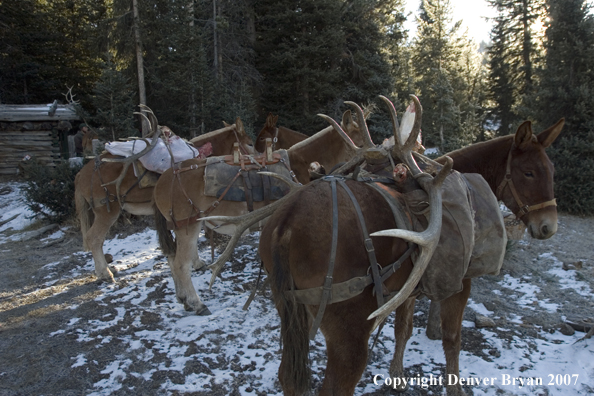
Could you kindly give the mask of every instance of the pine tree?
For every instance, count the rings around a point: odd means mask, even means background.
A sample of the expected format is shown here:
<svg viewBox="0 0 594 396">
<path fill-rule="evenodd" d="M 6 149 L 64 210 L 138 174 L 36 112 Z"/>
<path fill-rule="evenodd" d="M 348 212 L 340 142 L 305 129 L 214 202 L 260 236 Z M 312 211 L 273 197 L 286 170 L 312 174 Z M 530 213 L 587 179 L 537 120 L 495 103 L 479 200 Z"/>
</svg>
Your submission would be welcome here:
<svg viewBox="0 0 594 396">
<path fill-rule="evenodd" d="M 544 68 L 539 72 L 540 82 L 535 98 L 535 109 L 539 127 L 544 128 L 550 126 L 563 116 L 566 121 L 564 128 L 549 154 L 555 165 L 555 192 L 560 209 L 579 214 L 594 214 L 594 19 L 590 13 L 590 9 L 585 0 L 548 0 L 549 20 L 546 27 L 545 46 L 546 52 Z"/>
<path fill-rule="evenodd" d="M 498 13 L 496 24 L 491 33 L 493 44 L 490 48 L 490 73 L 491 93 L 495 106 L 492 112 L 496 123 L 500 124 L 499 135 L 504 135 L 513 130 L 514 125 L 526 118 L 531 118 L 531 106 L 529 102 L 534 88 L 537 83 L 534 73 L 541 60 L 541 48 L 537 44 L 540 39 L 537 27 L 544 19 L 544 13 L 543 0 L 488 0 L 491 5 L 497 9 Z"/>
<path fill-rule="evenodd" d="M 101 139 L 115 141 L 119 138 L 138 135 L 138 131 L 134 129 L 134 122 L 133 114 L 135 106 L 135 92 L 131 83 L 123 74 L 116 69 L 114 64 L 108 59 L 104 66 L 102 74 L 99 80 L 95 86 L 92 103 L 96 109 L 96 114 L 91 118 L 92 122 L 98 125 Z"/>
<path fill-rule="evenodd" d="M 418 23 L 417 36 L 413 43 L 413 55 L 412 62 L 415 75 L 415 85 L 424 110 L 423 123 L 423 138 L 428 145 L 436 145 L 443 152 L 471 143 L 479 133 L 481 121 L 479 115 L 480 105 L 478 101 L 481 95 L 474 91 L 477 87 L 476 80 L 480 74 L 480 62 L 472 53 L 475 49 L 474 44 L 466 38 L 465 34 L 459 34 L 460 22 L 453 23 L 451 6 L 449 0 L 422 0 L 421 13 Z M 477 125 L 470 125 L 474 121 Z"/>
</svg>

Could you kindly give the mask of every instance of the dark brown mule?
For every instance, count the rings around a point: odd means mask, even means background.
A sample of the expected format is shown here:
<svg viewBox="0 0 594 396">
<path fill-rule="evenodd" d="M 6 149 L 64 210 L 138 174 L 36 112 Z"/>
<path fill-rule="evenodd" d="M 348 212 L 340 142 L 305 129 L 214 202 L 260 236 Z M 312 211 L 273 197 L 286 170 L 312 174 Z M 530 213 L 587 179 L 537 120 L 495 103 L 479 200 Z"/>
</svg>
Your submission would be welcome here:
<svg viewBox="0 0 594 396">
<path fill-rule="evenodd" d="M 308 351 L 309 347 L 310 315 L 316 317 L 324 302 L 298 303 L 296 299 L 309 298 L 297 295 L 293 290 L 315 289 L 316 296 L 326 294 L 323 290 L 332 290 L 330 302 L 325 306 L 320 327 L 326 340 L 328 360 L 320 395 L 352 395 L 367 363 L 368 340 L 376 322 L 367 318 L 378 308 L 378 288 L 366 287 L 356 296 L 341 301 L 336 285 L 360 277 L 364 278 L 376 269 L 370 265 L 372 251 L 380 266 L 385 267 L 399 259 L 409 246 L 407 241 L 413 241 L 420 246 L 421 252 L 413 270 L 412 262 L 407 257 L 379 288 L 379 295 L 400 290 L 399 294 L 387 303 L 389 312 L 394 309 L 393 303 L 407 299 L 422 275 L 439 239 L 441 224 L 441 201 L 439 187 L 451 168 L 444 168 L 435 179 L 421 173 L 410 154 L 420 127 L 420 109 L 417 105 L 415 129 L 404 150 L 395 148 L 395 156 L 406 162 L 413 173 L 428 192 L 431 210 L 429 226 L 422 236 L 416 233 L 400 230 L 396 231 L 398 239 L 373 236 L 376 231 L 396 228 L 395 214 L 382 193 L 363 182 L 330 178 L 318 180 L 290 195 L 271 216 L 264 227 L 260 241 L 259 253 L 270 277 L 274 300 L 281 319 L 281 333 L 283 349 L 279 378 L 285 395 L 302 395 L 309 391 Z M 381 189 L 404 207 L 405 203 L 399 190 L 380 185 Z M 352 202 L 351 194 L 358 203 L 358 207 Z"/>
<path fill-rule="evenodd" d="M 205 162 L 194 159 L 183 162 L 180 167 L 188 171 L 174 173 L 171 169 L 163 173 L 156 185 L 154 191 L 156 225 L 161 247 L 170 260 L 178 301 L 184 304 L 185 309 L 194 311 L 199 314 L 209 314 L 208 310 L 199 297 L 191 282 L 191 265 L 198 260 L 196 245 L 203 223 L 201 218 L 206 211 L 212 211 L 212 215 L 229 216 L 239 216 L 248 212 L 247 203 L 223 200 L 219 202 L 217 198 L 205 195 Z M 298 181 L 304 184 L 309 182 L 308 166 L 311 162 L 318 161 L 331 168 L 338 163 L 348 161 L 358 150 L 347 134 L 359 132 L 351 127 L 341 135 L 330 126 L 293 146 L 287 151 L 290 166 L 293 170 Z M 225 250 L 212 266 L 213 270 L 211 284 L 233 251 L 232 247 Z M 234 228 L 213 220 L 212 223 L 218 226 L 214 231 L 224 234 L 233 234 Z M 174 241 L 166 223 L 181 225 L 174 228 L 175 239 Z M 254 202 L 254 210 L 263 207 L 264 202 Z M 242 233 L 233 236 L 235 243 Z M 209 209 L 215 204 L 216 210 Z"/>
<path fill-rule="evenodd" d="M 454 161 L 454 168 L 462 173 L 480 173 L 488 183 L 496 197 L 500 200 L 520 219 L 525 223 L 531 237 L 538 239 L 548 239 L 557 232 L 557 213 L 553 185 L 554 167 L 545 151 L 557 138 L 564 126 L 564 118 L 537 135 L 533 133 L 530 121 L 526 121 L 519 126 L 515 135 L 510 135 L 471 145 L 448 154 Z M 436 161 L 442 162 L 443 158 Z"/>
<path fill-rule="evenodd" d="M 478 173 L 487 181 L 493 193 L 501 201 L 526 225 L 531 237 L 538 239 L 548 239 L 557 232 L 557 213 L 553 185 L 554 168 L 545 151 L 559 135 L 564 125 L 564 119 L 562 119 L 537 135 L 533 133 L 530 121 L 526 121 L 519 126 L 515 134 L 477 143 L 446 154 L 454 160 L 454 169 L 463 173 Z M 439 307 L 432 301 L 426 333 L 430 339 L 440 339 L 439 321 Z M 444 161 L 442 156 L 437 162 Z"/>
<path fill-rule="evenodd" d="M 92 252 L 95 265 L 95 274 L 100 279 L 113 281 L 113 275 L 104 256 L 103 245 L 107 232 L 123 211 L 136 215 L 153 215 L 153 187 L 138 188 L 138 179 L 134 174 L 133 169 L 121 162 L 103 162 L 104 159 L 115 158 L 109 154 L 104 154 L 95 161 L 88 162 L 75 177 L 75 200 L 78 217 L 80 221 L 84 249 Z M 197 148 L 208 142 L 212 144 L 214 155 L 221 155 L 232 151 L 234 142 L 239 141 L 242 146 L 252 147 L 252 141 L 244 131 L 240 119 L 232 126 L 208 133 L 194 139 L 193 143 Z M 105 185 L 118 179 L 120 180 L 119 190 L 114 184 Z M 156 129 L 156 120 L 152 123 Z"/>
</svg>

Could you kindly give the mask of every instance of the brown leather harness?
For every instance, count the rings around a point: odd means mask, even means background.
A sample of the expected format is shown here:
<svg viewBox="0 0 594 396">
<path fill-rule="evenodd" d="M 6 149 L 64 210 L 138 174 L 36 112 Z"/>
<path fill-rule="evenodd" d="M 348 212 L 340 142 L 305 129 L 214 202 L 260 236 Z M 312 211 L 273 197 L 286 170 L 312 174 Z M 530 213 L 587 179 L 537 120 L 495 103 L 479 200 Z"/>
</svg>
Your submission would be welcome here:
<svg viewBox="0 0 594 396">
<path fill-rule="evenodd" d="M 538 210 L 550 206 L 556 206 L 556 199 L 554 199 L 533 205 L 524 204 L 521 199 L 515 187 L 512 179 L 511 170 L 512 152 L 515 147 L 513 143 L 507 158 L 506 169 L 506 173 L 502 181 L 497 188 L 496 192 L 496 196 L 499 201 L 502 197 L 502 193 L 505 187 L 509 186 L 511 192 L 520 210 L 515 215 L 520 218 L 532 211 Z"/>
<path fill-rule="evenodd" d="M 327 305 L 347 300 L 361 294 L 368 285 L 373 285 L 373 290 L 379 307 L 384 304 L 384 298 L 390 294 L 385 288 L 383 283 L 398 270 L 404 261 L 409 258 L 416 248 L 416 244 L 409 244 L 408 248 L 397 261 L 382 268 L 377 261 L 374 247 L 366 226 L 360 206 L 351 190 L 345 182 L 346 177 L 333 175 L 324 177 L 318 180 L 330 183 L 332 202 L 332 240 L 330 256 L 327 273 L 323 286 L 299 290 L 293 288 L 285 292 L 294 298 L 296 302 L 309 305 L 319 305 L 318 311 L 311 327 L 309 335 L 310 339 L 314 338 L 321 323 Z M 362 233 L 363 243 L 367 253 L 370 265 L 367 275 L 353 278 L 347 281 L 339 283 L 333 283 L 333 275 L 336 257 L 338 238 L 338 217 L 337 186 L 341 187 L 347 194 L 356 212 Z M 398 225 L 402 226 L 402 217 L 397 207 L 391 203 L 390 206 Z M 393 180 L 381 178 L 368 178 L 360 181 L 372 184 L 377 182 L 393 183 Z M 384 194 L 384 198 L 391 202 Z"/>
</svg>

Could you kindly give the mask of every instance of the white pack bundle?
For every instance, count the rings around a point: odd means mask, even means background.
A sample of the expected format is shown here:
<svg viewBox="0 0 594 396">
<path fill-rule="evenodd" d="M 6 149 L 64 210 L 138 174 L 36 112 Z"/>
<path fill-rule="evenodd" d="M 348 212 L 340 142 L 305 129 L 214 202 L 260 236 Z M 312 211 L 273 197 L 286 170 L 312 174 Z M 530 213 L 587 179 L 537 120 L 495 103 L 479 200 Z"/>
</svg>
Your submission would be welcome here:
<svg viewBox="0 0 594 396">
<path fill-rule="evenodd" d="M 147 169 L 161 174 L 171 167 L 172 163 L 176 163 L 199 156 L 199 151 L 178 136 L 172 136 L 167 139 L 173 155 L 173 162 L 169 151 L 163 140 L 160 138 L 153 149 L 139 159 L 143 166 Z M 124 142 L 109 142 L 105 144 L 105 149 L 111 154 L 120 156 L 129 157 L 139 152 L 146 148 L 146 143 L 143 139 Z"/>
</svg>

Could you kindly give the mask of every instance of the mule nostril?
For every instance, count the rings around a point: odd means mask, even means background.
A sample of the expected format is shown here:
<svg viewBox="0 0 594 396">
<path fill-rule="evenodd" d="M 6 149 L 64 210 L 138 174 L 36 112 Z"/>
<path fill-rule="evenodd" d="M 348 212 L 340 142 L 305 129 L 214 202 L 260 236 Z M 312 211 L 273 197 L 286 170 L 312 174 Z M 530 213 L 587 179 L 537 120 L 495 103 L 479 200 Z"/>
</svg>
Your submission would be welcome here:
<svg viewBox="0 0 594 396">
<path fill-rule="evenodd" d="M 549 227 L 547 225 L 543 225 L 541 228 L 541 231 L 543 235 L 548 235 L 549 233 Z"/>
</svg>

